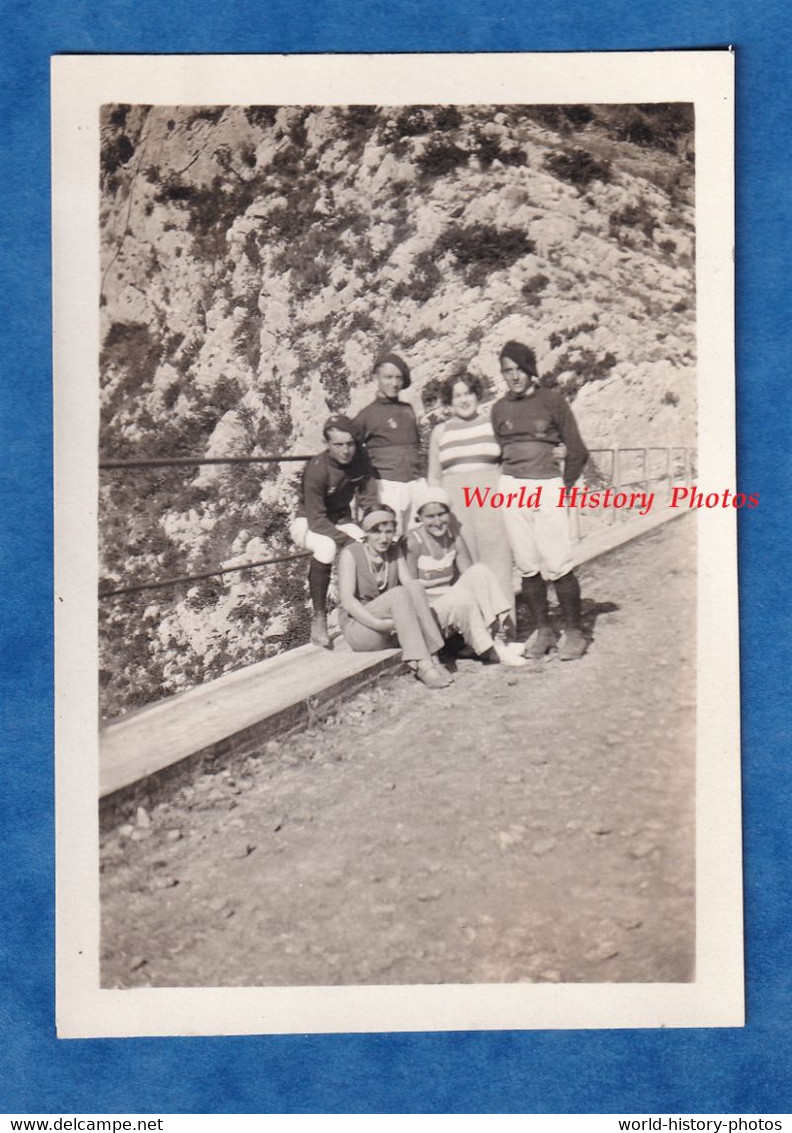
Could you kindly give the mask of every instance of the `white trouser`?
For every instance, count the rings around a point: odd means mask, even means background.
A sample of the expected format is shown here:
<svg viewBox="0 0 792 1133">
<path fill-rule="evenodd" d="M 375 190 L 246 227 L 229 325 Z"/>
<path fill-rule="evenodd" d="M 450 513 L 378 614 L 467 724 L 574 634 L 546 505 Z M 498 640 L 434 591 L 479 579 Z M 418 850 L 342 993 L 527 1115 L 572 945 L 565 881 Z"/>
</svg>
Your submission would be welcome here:
<svg viewBox="0 0 792 1133">
<path fill-rule="evenodd" d="M 419 479 L 405 482 L 382 479 L 377 481 L 378 494 L 380 502 L 388 505 L 395 511 L 397 520 L 397 534 L 401 535 L 407 532 L 414 522 L 415 503 L 418 495 L 426 486 L 426 481 L 423 477 Z"/>
<path fill-rule="evenodd" d="M 338 547 L 334 540 L 328 536 L 310 530 L 306 517 L 298 517 L 291 523 L 289 531 L 291 539 L 299 548 L 311 551 L 314 557 L 319 563 L 332 564 L 337 554 Z M 337 528 L 358 542 L 363 540 L 363 532 L 355 523 L 339 523 Z"/>
<path fill-rule="evenodd" d="M 541 500 L 539 509 L 528 508 L 504 507 L 502 511 L 508 539 L 517 568 L 524 577 L 539 574 L 550 582 L 563 576 L 573 569 L 572 546 L 567 509 L 557 505 L 563 481 L 560 477 L 542 480 L 517 478 L 502 474 L 498 484 L 498 491 L 505 494 L 518 492 L 525 487 L 526 496 L 542 486 Z"/>
<path fill-rule="evenodd" d="M 500 615 L 506 615 L 511 610 L 511 600 L 504 595 L 492 570 L 482 562 L 469 567 L 449 589 L 434 599 L 430 588 L 427 592 L 431 606 L 443 630 L 459 630 L 467 644 L 478 654 L 483 654 L 493 646 L 494 642 L 490 631 Z"/>
</svg>

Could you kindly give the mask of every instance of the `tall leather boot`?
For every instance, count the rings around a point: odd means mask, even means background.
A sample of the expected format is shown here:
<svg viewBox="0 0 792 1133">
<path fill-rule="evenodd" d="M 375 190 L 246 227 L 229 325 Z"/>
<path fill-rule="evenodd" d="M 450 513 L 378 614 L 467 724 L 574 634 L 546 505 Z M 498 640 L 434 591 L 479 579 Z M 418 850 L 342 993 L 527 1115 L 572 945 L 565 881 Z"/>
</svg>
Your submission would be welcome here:
<svg viewBox="0 0 792 1133">
<path fill-rule="evenodd" d="M 312 644 L 319 647 L 328 649 L 332 648 L 327 626 L 327 614 L 326 605 L 331 573 L 331 565 L 319 562 L 312 558 L 309 568 L 309 590 L 313 611 L 311 623 L 310 639 Z"/>
<path fill-rule="evenodd" d="M 546 580 L 539 574 L 530 576 L 524 576 L 522 580 L 522 593 L 526 600 L 536 626 L 536 631 L 527 641 L 524 651 L 524 656 L 531 658 L 541 658 L 557 645 L 555 635 L 549 624 L 549 612 Z"/>
<path fill-rule="evenodd" d="M 572 571 L 553 582 L 561 611 L 564 628 L 564 634 L 559 653 L 559 660 L 574 660 L 582 657 L 586 649 L 586 642 L 581 629 L 581 602 L 579 582 Z"/>
</svg>

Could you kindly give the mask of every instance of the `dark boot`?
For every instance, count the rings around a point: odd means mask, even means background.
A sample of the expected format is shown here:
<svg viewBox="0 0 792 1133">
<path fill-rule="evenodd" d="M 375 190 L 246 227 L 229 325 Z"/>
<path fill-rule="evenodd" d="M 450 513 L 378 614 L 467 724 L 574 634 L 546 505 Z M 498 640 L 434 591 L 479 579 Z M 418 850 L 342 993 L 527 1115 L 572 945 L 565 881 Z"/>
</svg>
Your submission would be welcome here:
<svg viewBox="0 0 792 1133">
<path fill-rule="evenodd" d="M 564 635 L 559 654 L 559 659 L 564 661 L 578 659 L 585 653 L 586 645 L 581 626 L 581 601 L 579 584 L 573 572 L 569 572 L 554 582 L 564 627 Z"/>
<path fill-rule="evenodd" d="M 524 651 L 524 656 L 532 658 L 540 658 L 556 646 L 556 638 L 549 624 L 549 612 L 546 580 L 539 574 L 522 578 L 522 593 L 526 600 L 536 627 L 536 632 L 528 639 Z"/>
<path fill-rule="evenodd" d="M 311 643 L 316 646 L 328 649 L 333 647 L 328 633 L 326 605 L 331 573 L 331 565 L 322 563 L 312 558 L 309 569 L 309 590 L 313 611 L 311 623 Z"/>
</svg>

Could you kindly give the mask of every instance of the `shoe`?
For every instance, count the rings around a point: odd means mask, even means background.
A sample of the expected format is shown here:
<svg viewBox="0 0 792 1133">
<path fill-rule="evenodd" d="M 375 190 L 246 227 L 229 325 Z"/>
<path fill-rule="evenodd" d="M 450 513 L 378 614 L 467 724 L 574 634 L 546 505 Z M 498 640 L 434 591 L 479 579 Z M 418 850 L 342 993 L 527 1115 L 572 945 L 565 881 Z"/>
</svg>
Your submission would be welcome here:
<svg viewBox="0 0 792 1133">
<path fill-rule="evenodd" d="M 584 655 L 587 645 L 586 641 L 581 631 L 577 629 L 571 629 L 564 632 L 559 654 L 559 659 L 563 661 L 579 659 Z"/>
<path fill-rule="evenodd" d="M 524 643 L 516 641 L 511 641 L 506 643 L 505 644 L 505 648 L 520 657 L 524 656 Z"/>
<path fill-rule="evenodd" d="M 436 654 L 431 656 L 430 660 L 436 671 L 445 682 L 446 686 L 452 683 L 453 679 L 449 671 L 438 658 Z"/>
<path fill-rule="evenodd" d="M 519 652 L 497 640 L 496 640 L 493 647 L 500 663 L 507 666 L 514 667 L 526 666 L 527 662 L 525 658 L 521 653 L 522 646 Z"/>
<path fill-rule="evenodd" d="M 524 651 L 524 656 L 528 658 L 540 658 L 544 656 L 552 649 L 556 647 L 556 638 L 552 629 L 548 626 L 540 626 L 525 644 Z"/>
<path fill-rule="evenodd" d="M 310 632 L 310 641 L 315 646 L 326 649 L 332 649 L 332 644 L 328 633 L 327 622 L 327 616 L 323 613 L 317 613 L 312 618 Z"/>
<path fill-rule="evenodd" d="M 451 681 L 450 677 L 444 678 L 439 672 L 431 660 L 425 660 L 417 663 L 416 668 L 412 670 L 416 678 L 429 688 L 436 689 L 447 688 Z"/>
</svg>

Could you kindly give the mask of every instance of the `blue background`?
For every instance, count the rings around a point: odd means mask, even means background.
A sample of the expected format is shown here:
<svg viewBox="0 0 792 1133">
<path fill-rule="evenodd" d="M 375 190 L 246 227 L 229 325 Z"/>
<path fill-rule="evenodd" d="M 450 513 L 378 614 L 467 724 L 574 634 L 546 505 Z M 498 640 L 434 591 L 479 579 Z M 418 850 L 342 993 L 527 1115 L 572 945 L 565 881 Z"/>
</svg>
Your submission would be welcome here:
<svg viewBox="0 0 792 1133">
<path fill-rule="evenodd" d="M 5 0 L 2 5 L 0 169 L 0 319 L 3 408 L 0 423 L 2 466 L 2 693 L 4 777 L 0 927 L 3 976 L 0 1108 L 6 1112 L 313 1112 L 737 1112 L 792 1111 L 790 846 L 789 679 L 789 570 L 784 548 L 790 485 L 790 391 L 784 346 L 790 308 L 790 46 L 788 8 L 781 0 L 547 0 L 543 5 L 525 0 L 310 0 L 264 3 L 242 0 L 40 1 Z M 740 516 L 748 1024 L 744 1029 L 59 1041 L 54 1036 L 52 737 L 49 115 L 48 67 L 50 53 L 510 51 L 708 47 L 736 44 L 738 125 L 738 432 L 741 490 L 761 493 L 761 508 Z"/>
</svg>

